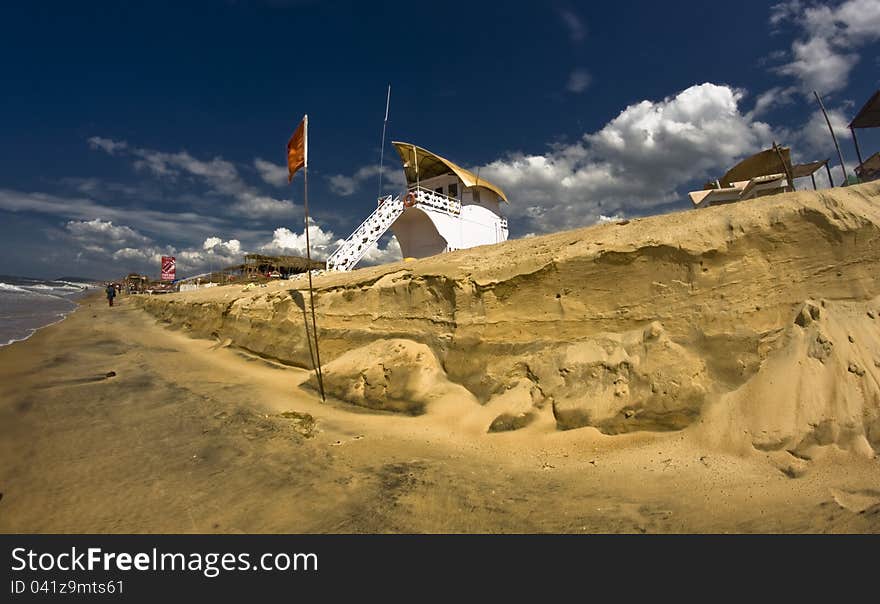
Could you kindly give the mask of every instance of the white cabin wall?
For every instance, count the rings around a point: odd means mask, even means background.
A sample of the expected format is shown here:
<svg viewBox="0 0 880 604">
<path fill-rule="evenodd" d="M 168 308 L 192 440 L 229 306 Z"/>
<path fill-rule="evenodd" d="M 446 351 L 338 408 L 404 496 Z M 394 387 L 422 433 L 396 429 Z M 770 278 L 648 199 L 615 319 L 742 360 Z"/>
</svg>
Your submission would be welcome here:
<svg viewBox="0 0 880 604">
<path fill-rule="evenodd" d="M 449 185 L 451 184 L 458 183 L 458 195 L 453 197 L 460 198 L 463 185 L 456 176 L 451 174 L 449 175 L 443 175 L 419 181 L 419 186 L 432 191 L 442 186 L 444 195 L 449 195 Z"/>
<path fill-rule="evenodd" d="M 492 212 L 497 216 L 502 216 L 500 204 L 500 199 L 495 193 L 488 189 L 480 187 L 476 187 L 466 190 L 461 200 L 463 206 L 468 205 L 474 205 L 485 208 Z M 479 189 L 480 202 L 476 202 L 473 198 L 473 191 L 475 188 Z"/>
<path fill-rule="evenodd" d="M 428 210 L 424 212 L 431 220 L 441 237 L 445 239 L 450 250 L 458 250 L 483 245 L 496 243 L 507 240 L 507 231 L 500 229 L 500 219 L 488 209 L 474 204 L 463 206 L 460 216 L 455 217 L 439 212 Z"/>
</svg>

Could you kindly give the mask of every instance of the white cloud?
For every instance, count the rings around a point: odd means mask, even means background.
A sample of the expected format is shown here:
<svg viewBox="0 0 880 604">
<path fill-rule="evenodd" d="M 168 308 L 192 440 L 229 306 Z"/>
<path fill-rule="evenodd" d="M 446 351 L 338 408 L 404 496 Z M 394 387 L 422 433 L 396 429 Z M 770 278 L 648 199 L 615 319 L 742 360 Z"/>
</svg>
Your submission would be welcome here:
<svg viewBox="0 0 880 604">
<path fill-rule="evenodd" d="M 128 144 L 124 141 L 114 141 L 110 139 L 95 136 L 88 139 L 89 145 L 94 149 L 100 149 L 111 155 L 115 155 L 117 151 L 121 151 L 127 148 Z"/>
<path fill-rule="evenodd" d="M 544 233 L 593 223 L 602 215 L 630 214 L 682 198 L 685 192 L 677 189 L 683 185 L 726 170 L 735 160 L 769 145 L 773 138 L 770 127 L 763 122 L 753 121 L 738 110 L 745 93 L 727 86 L 706 83 L 692 87 L 659 102 L 645 101 L 631 105 L 597 132 L 585 134 L 580 141 L 569 145 L 557 145 L 545 154 L 515 153 L 480 167 L 481 173 L 504 189 L 511 201 L 508 211 L 522 230 Z"/>
<path fill-rule="evenodd" d="M 378 166 L 363 166 L 350 176 L 339 174 L 328 177 L 328 182 L 332 191 L 341 196 L 350 196 L 360 189 L 361 185 L 368 181 L 375 182 L 378 191 L 378 176 L 380 171 Z M 402 191 L 406 185 L 405 176 L 401 169 L 393 169 L 386 166 L 383 171 L 383 190 L 386 195 L 390 192 L 397 193 Z"/>
<path fill-rule="evenodd" d="M 843 23 L 846 29 L 845 35 L 852 40 L 860 43 L 875 40 L 880 36 L 880 2 L 876 0 L 849 0 L 838 7 L 833 16 L 835 20 Z"/>
<path fill-rule="evenodd" d="M 135 248 L 129 247 L 119 249 L 111 255 L 114 260 L 130 267 L 132 272 L 153 272 L 157 272 L 161 260 L 161 256 L 170 254 L 174 256 L 174 248 L 169 248 L 164 250 L 154 247 Z M 150 267 L 155 270 L 150 271 Z M 135 267 L 139 269 L 135 271 Z"/>
<path fill-rule="evenodd" d="M 112 221 L 118 224 L 127 224 L 134 228 L 144 231 L 159 233 L 167 231 L 170 225 L 180 229 L 184 229 L 189 233 L 198 236 L 225 226 L 225 222 L 215 217 L 203 216 L 193 212 L 164 212 L 137 207 L 117 207 L 100 204 L 86 197 L 75 197 L 57 196 L 39 192 L 27 192 L 5 189 L 0 189 L 0 209 L 13 212 L 29 211 L 72 219 L 90 221 L 97 218 L 103 221 Z"/>
<path fill-rule="evenodd" d="M 171 153 L 136 147 L 93 136 L 89 141 L 100 140 L 101 144 L 92 144 L 93 148 L 98 148 L 113 154 L 123 151 L 133 157 L 135 169 L 148 171 L 157 176 L 169 179 L 175 179 L 183 175 L 196 178 L 204 182 L 212 192 L 232 199 L 232 203 L 225 208 L 229 211 L 236 214 L 259 218 L 292 216 L 298 211 L 292 200 L 278 199 L 264 195 L 243 180 L 234 164 L 220 157 L 215 157 L 209 160 L 201 160 L 184 151 Z M 258 170 L 261 164 L 265 170 L 270 162 L 255 160 Z M 265 180 L 265 173 L 261 172 Z M 259 166 L 256 161 L 262 162 Z"/>
<path fill-rule="evenodd" d="M 258 157 L 254 159 L 254 165 L 263 180 L 267 183 L 277 187 L 282 187 L 288 185 L 288 170 L 287 166 L 276 164 Z"/>
<path fill-rule="evenodd" d="M 345 176 L 341 174 L 331 175 L 328 180 L 331 191 L 342 196 L 350 196 L 356 191 L 358 183 L 354 177 Z"/>
<path fill-rule="evenodd" d="M 795 41 L 792 45 L 792 61 L 778 68 L 777 72 L 783 75 L 788 75 L 800 80 L 802 89 L 806 94 L 814 90 L 824 93 L 834 92 L 843 88 L 847 85 L 849 73 L 859 59 L 858 54 L 839 52 L 834 49 L 828 39 L 815 37 L 804 41 Z"/>
<path fill-rule="evenodd" d="M 236 239 L 225 241 L 220 237 L 213 236 L 205 239 L 201 248 L 188 248 L 177 252 L 176 258 L 179 269 L 178 276 L 183 277 L 201 272 L 220 269 L 242 263 L 243 253 L 240 241 Z"/>
<path fill-rule="evenodd" d="M 99 198 L 103 197 L 106 198 L 133 197 L 141 195 L 143 191 L 137 187 L 116 182 L 107 181 L 97 178 L 89 178 L 67 177 L 59 180 L 63 184 L 72 188 L 83 194 Z"/>
<path fill-rule="evenodd" d="M 574 43 L 580 43 L 586 36 L 586 27 L 581 18 L 573 11 L 566 9 L 560 9 L 558 13 L 568 31 L 569 39 Z"/>
<path fill-rule="evenodd" d="M 299 208 L 290 200 L 283 199 L 281 200 L 268 196 L 256 194 L 249 192 L 244 192 L 239 194 L 236 202 L 232 208 L 236 213 L 248 216 L 259 217 L 281 217 L 294 216 L 299 212 Z"/>
<path fill-rule="evenodd" d="M 301 232 L 294 232 L 284 226 L 274 229 L 272 240 L 259 248 L 265 252 L 292 255 L 306 257 L 306 238 L 305 229 Z M 312 259 L 324 259 L 328 256 L 344 241 L 335 237 L 332 231 L 326 231 L 316 223 L 310 219 L 308 235 Z"/>
<path fill-rule="evenodd" d="M 206 251 L 219 251 L 221 253 L 237 254 L 241 253 L 241 245 L 239 240 L 233 239 L 224 242 L 221 238 L 216 236 L 207 238 L 202 245 L 202 249 Z"/>
<path fill-rule="evenodd" d="M 793 102 L 792 96 L 797 92 L 797 88 L 777 86 L 773 87 L 762 93 L 757 97 L 752 111 L 746 115 L 750 119 L 757 117 L 766 113 L 775 107 L 789 104 Z"/>
<path fill-rule="evenodd" d="M 770 18 L 769 21 L 772 26 L 777 27 L 786 21 L 793 20 L 801 14 L 804 8 L 802 0 L 790 0 L 771 6 Z"/>
<path fill-rule="evenodd" d="M 801 90 L 808 95 L 813 89 L 822 94 L 835 92 L 846 87 L 850 73 L 860 58 L 856 50 L 862 46 L 880 39 L 880 0 L 847 0 L 835 6 L 802 2 L 798 0 L 794 0 L 772 6 L 770 22 L 774 28 L 791 21 L 799 30 L 799 38 L 792 42 L 789 62 L 775 69 L 779 74 L 790 76 L 798 80 Z"/>
<path fill-rule="evenodd" d="M 577 94 L 585 91 L 592 81 L 592 77 L 585 69 L 577 68 L 571 72 L 566 87 L 567 90 Z"/>
<path fill-rule="evenodd" d="M 148 243 L 150 239 L 130 227 L 122 225 L 115 225 L 110 221 L 104 221 L 98 218 L 87 221 L 68 221 L 64 227 L 74 239 L 94 247 L 109 248 Z"/>
<path fill-rule="evenodd" d="M 158 175 L 177 174 L 182 170 L 192 175 L 197 176 L 211 183 L 221 192 L 236 193 L 245 186 L 239 177 L 237 170 L 233 164 L 219 157 L 206 161 L 195 158 L 185 151 L 174 153 L 169 153 L 137 148 L 132 150 L 133 154 L 142 160 L 135 162 L 136 167 L 149 169 Z"/>
</svg>

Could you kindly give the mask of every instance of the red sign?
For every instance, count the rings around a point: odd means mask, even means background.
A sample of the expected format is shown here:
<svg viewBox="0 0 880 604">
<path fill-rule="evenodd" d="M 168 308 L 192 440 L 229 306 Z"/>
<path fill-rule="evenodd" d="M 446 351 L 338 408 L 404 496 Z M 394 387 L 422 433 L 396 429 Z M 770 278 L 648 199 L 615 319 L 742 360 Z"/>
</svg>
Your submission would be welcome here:
<svg viewBox="0 0 880 604">
<path fill-rule="evenodd" d="M 176 270 L 176 264 L 175 257 L 171 256 L 163 256 L 161 260 L 161 280 L 166 281 L 171 281 L 175 280 Z"/>
</svg>

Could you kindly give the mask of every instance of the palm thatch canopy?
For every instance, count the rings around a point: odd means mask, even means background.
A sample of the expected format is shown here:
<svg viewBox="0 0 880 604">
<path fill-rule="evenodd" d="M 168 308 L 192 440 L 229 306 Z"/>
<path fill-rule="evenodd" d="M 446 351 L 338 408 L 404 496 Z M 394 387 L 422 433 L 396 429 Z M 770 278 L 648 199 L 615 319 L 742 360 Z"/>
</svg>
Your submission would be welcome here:
<svg viewBox="0 0 880 604">
<path fill-rule="evenodd" d="M 245 269 L 250 268 L 259 270 L 259 272 L 265 272 L 273 270 L 288 273 L 303 273 L 310 269 L 323 269 L 325 266 L 324 262 L 312 260 L 310 264 L 307 258 L 291 255 L 274 256 L 261 254 L 252 253 L 245 255 L 245 263 L 239 267 Z"/>
</svg>

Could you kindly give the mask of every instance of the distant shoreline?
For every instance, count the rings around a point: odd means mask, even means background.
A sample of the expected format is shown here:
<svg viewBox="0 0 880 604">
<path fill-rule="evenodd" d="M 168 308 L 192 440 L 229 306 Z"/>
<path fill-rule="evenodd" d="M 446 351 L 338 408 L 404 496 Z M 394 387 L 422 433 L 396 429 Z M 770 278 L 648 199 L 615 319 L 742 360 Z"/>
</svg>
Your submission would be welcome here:
<svg viewBox="0 0 880 604">
<path fill-rule="evenodd" d="M 80 293 L 73 294 L 66 300 L 74 305 L 58 319 L 34 328 L 27 328 L 31 331 L 26 335 L 22 337 L 12 338 L 4 343 L 0 343 L 0 349 L 24 342 L 31 338 L 40 331 L 48 327 L 59 324 L 68 318 L 82 307 L 82 303 L 93 297 L 98 297 L 98 292 L 93 288 L 89 288 Z"/>
</svg>

